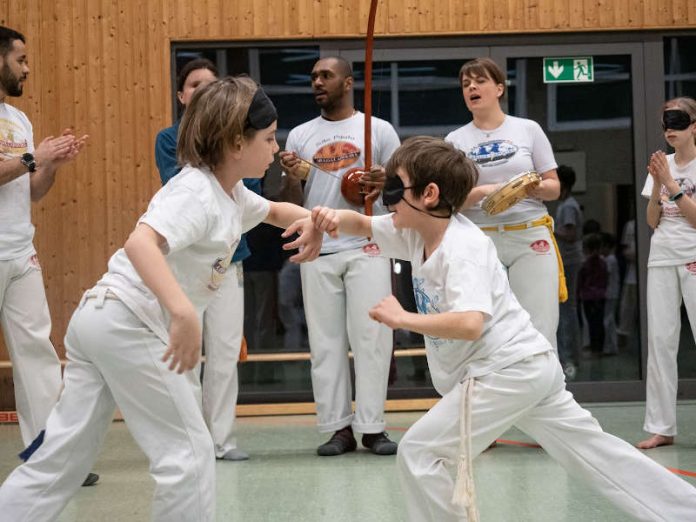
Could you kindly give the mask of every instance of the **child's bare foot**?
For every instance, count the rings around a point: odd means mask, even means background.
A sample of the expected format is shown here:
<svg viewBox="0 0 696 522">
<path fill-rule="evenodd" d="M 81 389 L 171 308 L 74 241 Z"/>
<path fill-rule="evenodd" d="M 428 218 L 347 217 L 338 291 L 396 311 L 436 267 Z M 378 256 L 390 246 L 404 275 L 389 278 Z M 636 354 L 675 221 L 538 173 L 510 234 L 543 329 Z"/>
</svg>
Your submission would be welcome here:
<svg viewBox="0 0 696 522">
<path fill-rule="evenodd" d="M 674 444 L 674 437 L 656 434 L 651 437 L 637 444 L 638 449 L 651 449 L 662 446 L 666 446 Z"/>
</svg>

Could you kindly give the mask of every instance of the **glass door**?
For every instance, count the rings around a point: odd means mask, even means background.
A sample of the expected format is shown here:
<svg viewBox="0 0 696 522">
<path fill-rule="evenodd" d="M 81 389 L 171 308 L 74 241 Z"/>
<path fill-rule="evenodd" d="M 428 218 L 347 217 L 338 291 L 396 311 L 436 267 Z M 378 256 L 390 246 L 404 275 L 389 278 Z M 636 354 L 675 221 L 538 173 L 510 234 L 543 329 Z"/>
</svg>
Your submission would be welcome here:
<svg viewBox="0 0 696 522">
<path fill-rule="evenodd" d="M 626 398 L 626 392 L 639 398 L 636 387 L 629 384 L 618 395 L 607 394 L 608 387 L 595 386 L 596 382 L 611 382 L 615 391 L 621 384 L 638 383 L 644 378 L 646 322 L 642 316 L 648 231 L 645 224 L 644 205 L 639 195 L 645 182 L 647 154 L 645 143 L 646 117 L 643 83 L 644 71 L 643 48 L 641 44 L 582 45 L 493 48 L 491 57 L 507 70 L 509 85 L 508 114 L 533 119 L 540 124 L 551 142 L 558 165 L 574 171 L 576 180 L 571 194 L 583 210 L 583 224 L 579 225 L 578 244 L 582 244 L 582 257 L 564 264 L 575 300 L 561 305 L 561 317 L 558 340 L 560 349 L 576 353 L 576 372 L 567 379 L 582 397 Z M 577 276 L 589 252 L 599 251 L 606 270 L 603 299 L 595 299 L 585 287 L 588 276 L 578 280 Z M 593 80 L 554 83 L 556 77 L 564 78 L 561 68 L 576 63 L 592 65 L 594 70 L 577 72 L 572 78 Z M 603 319 L 588 321 L 588 314 L 597 317 L 594 308 L 599 302 L 603 309 Z M 547 203 L 551 217 L 556 217 L 561 201 Z M 582 270 L 587 274 L 588 263 Z"/>
</svg>

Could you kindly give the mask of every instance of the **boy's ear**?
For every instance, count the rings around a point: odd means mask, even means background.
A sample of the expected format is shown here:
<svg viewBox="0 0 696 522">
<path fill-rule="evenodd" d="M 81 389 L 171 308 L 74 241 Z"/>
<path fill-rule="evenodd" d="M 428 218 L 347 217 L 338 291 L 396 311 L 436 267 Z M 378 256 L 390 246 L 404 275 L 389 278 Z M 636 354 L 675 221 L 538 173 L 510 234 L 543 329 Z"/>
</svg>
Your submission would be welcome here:
<svg viewBox="0 0 696 522">
<path fill-rule="evenodd" d="M 240 136 L 236 136 L 233 141 L 231 148 L 231 153 L 236 160 L 240 158 L 244 143 L 244 139 Z"/>
<path fill-rule="evenodd" d="M 423 191 L 423 201 L 427 209 L 428 208 L 433 208 L 438 206 L 440 197 L 439 186 L 433 182 L 429 182 L 426 186 Z"/>
</svg>

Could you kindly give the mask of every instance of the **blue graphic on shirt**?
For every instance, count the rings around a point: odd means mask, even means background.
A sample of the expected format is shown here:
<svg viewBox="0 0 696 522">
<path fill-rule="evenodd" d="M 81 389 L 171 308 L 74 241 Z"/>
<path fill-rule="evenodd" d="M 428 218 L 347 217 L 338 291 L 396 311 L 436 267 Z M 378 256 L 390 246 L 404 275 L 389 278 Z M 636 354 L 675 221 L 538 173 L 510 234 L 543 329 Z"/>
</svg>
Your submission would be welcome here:
<svg viewBox="0 0 696 522">
<path fill-rule="evenodd" d="M 482 167 L 492 166 L 507 162 L 510 158 L 514 156 L 519 148 L 513 143 L 507 140 L 494 140 L 481 143 L 471 148 L 467 154 L 468 157 Z"/>
<path fill-rule="evenodd" d="M 438 304 L 440 300 L 440 296 L 435 296 L 431 298 L 426 292 L 424 288 L 424 278 L 412 277 L 412 280 L 416 305 L 420 314 L 441 313 Z M 427 335 L 425 336 L 431 341 L 432 345 L 436 348 L 447 342 L 447 340 Z"/>
</svg>

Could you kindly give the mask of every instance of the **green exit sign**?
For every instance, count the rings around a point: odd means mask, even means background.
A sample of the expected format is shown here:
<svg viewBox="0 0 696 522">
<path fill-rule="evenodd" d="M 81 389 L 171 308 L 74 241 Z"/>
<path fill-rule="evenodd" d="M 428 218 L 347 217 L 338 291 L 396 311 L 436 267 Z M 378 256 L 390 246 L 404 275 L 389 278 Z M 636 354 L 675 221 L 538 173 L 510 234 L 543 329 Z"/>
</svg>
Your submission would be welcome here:
<svg viewBox="0 0 696 522">
<path fill-rule="evenodd" d="M 553 57 L 543 59 L 544 75 L 544 83 L 569 83 L 594 82 L 594 69 L 592 57 Z"/>
</svg>

